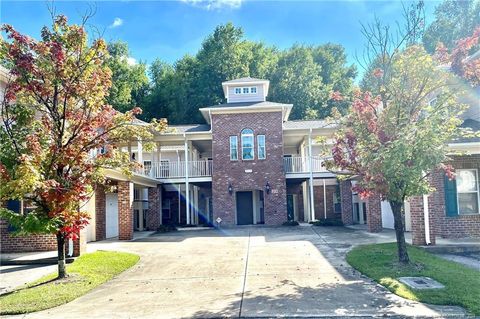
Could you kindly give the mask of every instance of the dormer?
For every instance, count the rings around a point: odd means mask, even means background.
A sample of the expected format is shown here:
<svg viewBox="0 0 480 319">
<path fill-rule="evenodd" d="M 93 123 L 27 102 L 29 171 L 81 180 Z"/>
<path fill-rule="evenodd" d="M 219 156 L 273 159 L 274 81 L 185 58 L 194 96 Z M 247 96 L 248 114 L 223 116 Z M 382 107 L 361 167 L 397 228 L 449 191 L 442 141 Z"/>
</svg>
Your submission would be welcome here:
<svg viewBox="0 0 480 319">
<path fill-rule="evenodd" d="M 265 102 L 268 94 L 269 84 L 268 80 L 257 79 L 249 77 L 245 77 L 228 81 L 222 83 L 224 93 L 227 103 L 252 102 Z"/>
</svg>

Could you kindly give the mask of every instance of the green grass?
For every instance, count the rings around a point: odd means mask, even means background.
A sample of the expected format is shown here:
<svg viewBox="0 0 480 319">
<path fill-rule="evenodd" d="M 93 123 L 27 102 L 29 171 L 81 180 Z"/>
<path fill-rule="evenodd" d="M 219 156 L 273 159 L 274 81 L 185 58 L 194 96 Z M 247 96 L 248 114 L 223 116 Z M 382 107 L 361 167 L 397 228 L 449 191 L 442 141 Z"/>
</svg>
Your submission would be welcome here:
<svg viewBox="0 0 480 319">
<path fill-rule="evenodd" d="M 33 312 L 47 309 L 67 303 L 83 295 L 89 291 L 111 279 L 116 275 L 133 266 L 138 262 L 139 256 L 130 253 L 106 251 L 98 251 L 93 253 L 85 254 L 75 260 L 74 263 L 67 265 L 67 270 L 69 277 L 65 280 L 56 280 L 56 273 L 45 276 L 38 280 L 16 290 L 11 293 L 5 294 L 0 296 L 0 315 L 17 314 Z"/>
<path fill-rule="evenodd" d="M 461 306 L 475 315 L 480 315 L 480 272 L 457 263 L 439 258 L 419 248 L 408 246 L 408 251 L 411 261 L 410 265 L 405 266 L 398 263 L 396 243 L 369 245 L 355 247 L 347 255 L 347 262 L 361 272 L 387 288 L 394 293 L 405 298 L 431 304 L 444 305 L 454 305 Z M 445 285 L 445 289 L 436 289 L 420 290 L 412 289 L 397 280 L 397 278 L 405 276 L 426 276 L 432 278 Z"/>
</svg>

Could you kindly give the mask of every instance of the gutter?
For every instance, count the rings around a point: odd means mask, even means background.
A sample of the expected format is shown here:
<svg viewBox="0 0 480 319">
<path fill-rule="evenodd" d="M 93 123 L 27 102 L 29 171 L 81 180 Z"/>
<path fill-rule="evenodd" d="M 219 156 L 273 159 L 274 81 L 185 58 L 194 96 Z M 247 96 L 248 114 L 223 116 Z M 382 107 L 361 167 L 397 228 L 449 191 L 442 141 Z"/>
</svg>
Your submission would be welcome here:
<svg viewBox="0 0 480 319">
<path fill-rule="evenodd" d="M 430 230 L 429 211 L 428 199 L 428 195 L 423 195 L 423 208 L 424 218 L 425 236 L 425 240 L 427 245 L 431 245 Z"/>
</svg>

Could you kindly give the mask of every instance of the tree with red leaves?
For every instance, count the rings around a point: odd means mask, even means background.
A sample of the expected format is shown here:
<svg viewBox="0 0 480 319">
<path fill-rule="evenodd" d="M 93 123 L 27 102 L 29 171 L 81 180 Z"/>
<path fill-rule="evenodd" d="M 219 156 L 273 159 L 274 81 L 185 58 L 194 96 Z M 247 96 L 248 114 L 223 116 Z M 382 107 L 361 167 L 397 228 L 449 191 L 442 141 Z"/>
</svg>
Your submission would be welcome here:
<svg viewBox="0 0 480 319">
<path fill-rule="evenodd" d="M 132 139 L 150 140 L 155 130 L 165 129 L 166 121 L 156 121 L 148 125 L 140 124 L 135 118 L 141 111 L 138 107 L 122 115 L 104 102 L 111 83 L 111 72 L 106 65 L 108 53 L 105 43 L 101 38 L 88 43 L 85 27 L 86 17 L 81 25 L 69 25 L 64 15 L 54 16 L 52 28 L 42 28 L 40 42 L 18 32 L 11 25 L 3 25 L 1 29 L 8 39 L 0 42 L 1 63 L 9 69 L 9 77 L 1 107 L 0 148 L 0 201 L 13 200 L 26 200 L 34 204 L 35 209 L 27 214 L 18 214 L 2 208 L 1 216 L 9 221 L 19 234 L 38 233 L 52 233 L 56 235 L 58 247 L 58 278 L 66 277 L 65 262 L 65 240 L 77 238 L 79 233 L 88 223 L 89 215 L 81 209 L 83 203 L 89 199 L 95 184 L 104 181 L 103 168 L 121 168 L 128 172 L 132 167 L 128 154 L 122 153 L 117 146 Z"/>
<path fill-rule="evenodd" d="M 444 170 L 450 178 L 454 178 L 452 167 L 442 164 L 448 161 L 448 142 L 462 134 L 460 115 L 466 106 L 457 102 L 457 95 L 462 91 L 464 81 L 448 70 L 439 66 L 438 60 L 427 54 L 422 46 L 412 44 L 403 46 L 394 45 L 394 50 L 388 52 L 390 38 L 379 28 L 377 33 L 369 38 L 369 45 L 382 55 L 380 67 L 373 70 L 372 75 L 376 82 L 372 92 L 357 91 L 351 97 L 342 97 L 337 93 L 331 95 L 333 100 L 348 100 L 351 105 L 349 113 L 340 120 L 340 128 L 336 135 L 332 151 L 333 159 L 328 165 L 330 169 L 358 179 L 355 189 L 362 198 L 377 196 L 389 202 L 393 213 L 397 242 L 399 262 L 409 263 L 404 234 L 404 222 L 402 214 L 405 200 L 411 197 L 430 193 L 434 190 L 429 182 L 429 174 L 436 169 Z M 450 57 L 452 68 L 460 70 L 455 72 L 470 81 L 478 71 L 479 60 L 466 62 L 465 54 L 472 43 L 478 41 L 478 31 L 473 39 L 458 42 L 463 48 L 455 49 Z"/>
</svg>

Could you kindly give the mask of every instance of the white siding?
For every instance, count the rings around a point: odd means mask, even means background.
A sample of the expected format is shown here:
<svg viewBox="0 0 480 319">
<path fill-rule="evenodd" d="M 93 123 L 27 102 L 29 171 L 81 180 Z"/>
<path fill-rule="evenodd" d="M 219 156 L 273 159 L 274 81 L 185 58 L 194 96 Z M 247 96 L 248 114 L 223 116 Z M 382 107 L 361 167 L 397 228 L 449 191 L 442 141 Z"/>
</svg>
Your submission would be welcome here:
<svg viewBox="0 0 480 319">
<path fill-rule="evenodd" d="M 264 86 L 263 84 L 240 85 L 233 85 L 233 84 L 228 86 L 228 96 L 227 103 L 250 102 L 260 102 L 265 101 Z M 238 87 L 242 88 L 247 87 L 256 87 L 257 89 L 257 93 L 255 94 L 235 94 L 235 88 Z"/>
</svg>

